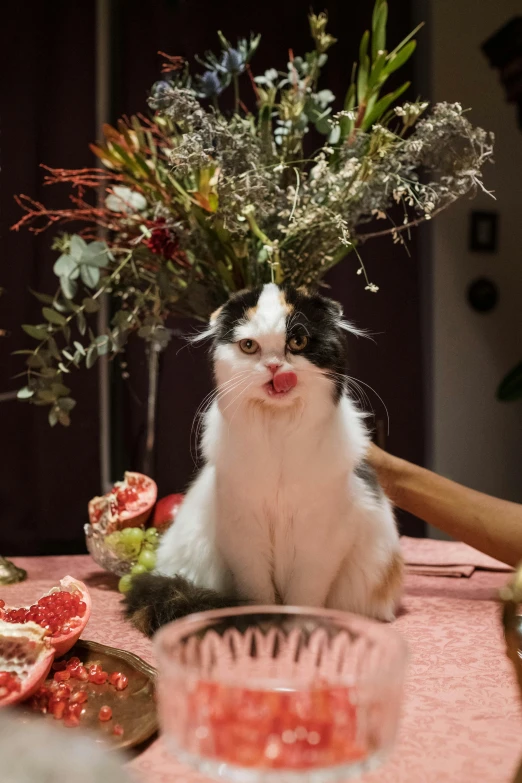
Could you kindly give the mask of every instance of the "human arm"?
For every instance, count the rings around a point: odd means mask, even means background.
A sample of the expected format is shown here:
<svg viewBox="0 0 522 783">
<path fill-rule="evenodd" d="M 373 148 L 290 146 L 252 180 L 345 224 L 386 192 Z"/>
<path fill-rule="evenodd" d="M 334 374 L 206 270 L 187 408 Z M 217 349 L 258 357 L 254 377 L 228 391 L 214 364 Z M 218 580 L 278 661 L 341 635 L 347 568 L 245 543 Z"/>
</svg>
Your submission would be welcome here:
<svg viewBox="0 0 522 783">
<path fill-rule="evenodd" d="M 522 560 L 522 505 L 499 499 L 463 486 L 428 470 L 391 455 L 372 444 L 367 459 L 376 472 L 385 491 L 395 505 L 448 534 L 505 563 L 515 566 Z"/>
</svg>

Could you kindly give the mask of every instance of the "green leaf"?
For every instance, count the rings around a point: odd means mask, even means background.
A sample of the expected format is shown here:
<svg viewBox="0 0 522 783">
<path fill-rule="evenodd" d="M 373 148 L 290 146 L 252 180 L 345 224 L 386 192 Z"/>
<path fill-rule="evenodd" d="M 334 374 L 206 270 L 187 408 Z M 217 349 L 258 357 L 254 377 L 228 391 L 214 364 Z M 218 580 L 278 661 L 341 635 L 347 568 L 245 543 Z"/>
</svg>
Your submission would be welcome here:
<svg viewBox="0 0 522 783">
<path fill-rule="evenodd" d="M 367 55 L 366 58 L 359 65 L 357 81 L 357 98 L 359 105 L 363 104 L 365 100 L 366 96 L 370 63 Z"/>
<path fill-rule="evenodd" d="M 63 349 L 63 356 L 70 361 L 73 361 L 73 356 L 70 352 L 65 349 Z"/>
<path fill-rule="evenodd" d="M 392 58 L 388 57 L 388 61 L 383 71 L 387 76 L 394 72 L 404 65 L 416 49 L 416 41 L 410 41 Z"/>
<path fill-rule="evenodd" d="M 76 317 L 78 329 L 81 335 L 85 335 L 87 327 L 86 320 L 84 315 L 82 311 L 78 312 Z"/>
<path fill-rule="evenodd" d="M 87 287 L 92 289 L 96 288 L 100 278 L 100 272 L 98 267 L 81 264 L 80 270 L 81 278 L 83 282 Z"/>
<path fill-rule="evenodd" d="M 61 357 L 61 355 L 58 349 L 56 342 L 53 337 L 49 337 L 48 342 L 48 348 L 52 356 L 58 361 L 60 361 Z"/>
<path fill-rule="evenodd" d="M 58 365 L 59 369 L 63 372 L 66 373 L 70 373 L 70 371 L 61 361 Z"/>
<path fill-rule="evenodd" d="M 87 297 L 83 299 L 82 305 L 87 313 L 94 313 L 100 310 L 100 305 L 98 301 L 94 299 Z"/>
<path fill-rule="evenodd" d="M 509 402 L 522 399 L 522 361 L 507 374 L 500 384 L 497 391 L 497 397 L 500 401 Z"/>
<path fill-rule="evenodd" d="M 72 235 L 70 243 L 70 255 L 79 263 L 82 256 L 88 244 L 78 235 Z"/>
<path fill-rule="evenodd" d="M 68 345 L 71 335 L 71 331 L 69 325 L 64 325 L 63 330 L 64 337 Z"/>
<path fill-rule="evenodd" d="M 17 398 L 23 400 L 31 398 L 34 395 L 34 391 L 27 386 L 24 387 L 18 390 L 17 394 Z"/>
<path fill-rule="evenodd" d="M 78 261 L 69 254 L 62 254 L 57 260 L 54 265 L 53 268 L 54 273 L 59 277 L 65 276 L 71 279 L 76 279 L 79 274 Z"/>
<path fill-rule="evenodd" d="M 48 321 L 53 324 L 61 326 L 65 325 L 67 319 L 61 314 L 52 308 L 44 307 L 42 309 L 42 313 L 46 319 Z"/>
<path fill-rule="evenodd" d="M 70 389 L 64 385 L 60 383 L 52 383 L 51 388 L 56 397 L 65 397 L 70 393 Z"/>
<path fill-rule="evenodd" d="M 45 360 L 41 356 L 37 354 L 32 354 L 34 355 L 29 356 L 26 362 L 27 366 L 34 369 L 39 369 L 46 366 Z"/>
<path fill-rule="evenodd" d="M 57 402 L 58 407 L 63 411 L 70 412 L 76 405 L 76 401 L 69 397 L 61 397 Z"/>
<path fill-rule="evenodd" d="M 22 324 L 22 328 L 27 334 L 35 339 L 40 340 L 45 340 L 49 334 L 47 330 L 44 326 L 35 326 L 26 324 Z"/>
<path fill-rule="evenodd" d="M 365 59 L 367 55 L 370 36 L 370 31 L 366 30 L 363 35 L 361 39 L 359 53 L 359 62 L 362 63 Z"/>
<path fill-rule="evenodd" d="M 58 412 L 54 406 L 49 412 L 48 416 L 48 420 L 51 427 L 54 427 L 58 422 Z"/>
<path fill-rule="evenodd" d="M 74 341 L 74 346 L 79 353 L 83 356 L 87 355 L 83 345 L 79 342 L 78 341 Z"/>
<path fill-rule="evenodd" d="M 69 277 L 64 275 L 60 277 L 60 286 L 63 293 L 67 300 L 71 300 L 75 295 L 77 291 L 77 284 L 74 279 L 72 279 Z"/>
<path fill-rule="evenodd" d="M 384 70 L 383 70 L 386 63 L 387 58 L 387 54 L 383 52 L 379 54 L 373 65 L 368 82 L 368 90 L 371 91 L 376 86 L 380 83 L 385 82 Z"/>
<path fill-rule="evenodd" d="M 37 300 L 44 304 L 52 304 L 54 300 L 52 296 L 45 294 L 37 292 L 29 288 L 30 293 L 37 298 Z"/>
<path fill-rule="evenodd" d="M 375 32 L 377 25 L 380 9 L 382 5 L 385 0 L 375 0 L 374 8 L 372 14 L 372 32 Z"/>
<path fill-rule="evenodd" d="M 11 355 L 31 355 L 35 352 L 34 351 L 29 349 L 22 349 L 14 351 L 13 351 Z"/>
<path fill-rule="evenodd" d="M 57 415 L 58 415 L 58 419 L 59 423 L 63 426 L 69 426 L 70 424 L 70 418 L 67 412 L 60 410 Z"/>
<path fill-rule="evenodd" d="M 91 345 L 87 351 L 86 360 L 86 366 L 89 370 L 95 363 L 98 357 L 98 354 L 96 344 Z"/>
<path fill-rule="evenodd" d="M 388 7 L 387 2 L 382 2 L 378 11 L 372 38 L 372 58 L 374 62 L 377 58 L 379 51 L 384 51 L 386 46 L 386 28 L 388 12 Z"/>
<path fill-rule="evenodd" d="M 110 339 L 108 335 L 102 335 L 97 337 L 95 341 L 95 345 L 99 356 L 102 356 L 107 354 L 109 350 L 110 346 Z"/>
<path fill-rule="evenodd" d="M 378 121 L 393 102 L 410 86 L 410 82 L 407 82 L 395 91 L 384 96 L 376 103 L 372 111 L 367 114 L 362 125 L 362 130 L 368 130 L 374 123 Z"/>
<path fill-rule="evenodd" d="M 86 264 L 92 266 L 103 267 L 107 266 L 111 256 L 107 246 L 105 242 L 95 241 L 88 244 L 82 253 L 81 262 L 82 264 Z"/>
<path fill-rule="evenodd" d="M 50 403 L 56 401 L 56 395 L 49 389 L 37 389 L 37 397 L 43 402 Z"/>
</svg>

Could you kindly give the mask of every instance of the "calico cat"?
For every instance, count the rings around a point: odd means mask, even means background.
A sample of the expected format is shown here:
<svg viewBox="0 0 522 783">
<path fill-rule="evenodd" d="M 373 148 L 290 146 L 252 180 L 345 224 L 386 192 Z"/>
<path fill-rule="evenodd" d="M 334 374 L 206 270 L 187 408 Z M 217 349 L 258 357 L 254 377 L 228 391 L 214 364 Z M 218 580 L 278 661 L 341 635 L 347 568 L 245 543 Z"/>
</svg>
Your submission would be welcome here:
<svg viewBox="0 0 522 783">
<path fill-rule="evenodd" d="M 172 527 L 165 533 L 158 550 L 156 574 L 137 576 L 126 599 L 126 613 L 136 626 L 149 635 L 166 622 L 195 611 L 244 603 L 293 605 L 342 609 L 389 621 L 393 619 L 401 590 L 402 570 L 398 534 L 392 508 L 365 459 L 369 438 L 363 415 L 348 394 L 346 370 L 346 335 L 358 331 L 345 321 L 338 303 L 306 290 L 269 285 L 236 294 L 211 317 L 208 329 L 197 339 L 212 338 L 216 388 L 214 400 L 205 414 L 202 447 L 205 464 L 191 487 Z"/>
</svg>

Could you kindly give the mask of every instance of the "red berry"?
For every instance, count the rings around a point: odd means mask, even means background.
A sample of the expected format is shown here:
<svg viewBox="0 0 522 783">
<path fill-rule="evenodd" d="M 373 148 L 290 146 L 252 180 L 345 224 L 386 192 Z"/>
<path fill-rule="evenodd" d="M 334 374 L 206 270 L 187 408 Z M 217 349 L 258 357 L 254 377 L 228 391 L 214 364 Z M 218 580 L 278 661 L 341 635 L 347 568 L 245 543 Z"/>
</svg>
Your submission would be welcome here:
<svg viewBox="0 0 522 783">
<path fill-rule="evenodd" d="M 105 721 L 109 721 L 112 717 L 112 710 L 110 706 L 105 705 L 100 708 L 98 716 L 99 720 L 105 722 Z"/>
<path fill-rule="evenodd" d="M 117 736 L 121 736 L 124 734 L 124 730 L 122 726 L 119 724 L 115 724 L 113 730 L 113 734 Z"/>
</svg>

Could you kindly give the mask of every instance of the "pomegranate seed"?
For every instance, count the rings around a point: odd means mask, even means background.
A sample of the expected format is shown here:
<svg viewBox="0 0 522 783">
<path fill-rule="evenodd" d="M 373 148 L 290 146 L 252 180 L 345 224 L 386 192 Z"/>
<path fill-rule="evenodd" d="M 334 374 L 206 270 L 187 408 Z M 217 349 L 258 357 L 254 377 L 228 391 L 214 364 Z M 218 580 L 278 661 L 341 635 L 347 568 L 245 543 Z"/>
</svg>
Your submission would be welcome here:
<svg viewBox="0 0 522 783">
<path fill-rule="evenodd" d="M 98 716 L 99 720 L 104 722 L 110 720 L 112 717 L 112 710 L 109 706 L 105 705 L 100 708 Z"/>
<path fill-rule="evenodd" d="M 63 725 L 67 727 L 73 728 L 74 727 L 78 727 L 80 723 L 80 718 L 74 715 L 70 715 L 70 716 L 64 718 L 63 721 Z"/>
<path fill-rule="evenodd" d="M 88 698 L 87 692 L 81 690 L 74 693 L 70 698 L 70 704 L 82 704 L 86 702 Z"/>
<path fill-rule="evenodd" d="M 66 669 L 67 665 L 66 661 L 64 660 L 60 660 L 62 661 L 57 661 L 53 662 L 52 667 L 53 671 L 62 671 Z"/>
<path fill-rule="evenodd" d="M 86 682 L 89 678 L 89 674 L 85 666 L 80 665 L 71 671 L 71 676 L 80 681 Z"/>
<path fill-rule="evenodd" d="M 65 669 L 66 670 L 60 671 L 56 671 L 54 675 L 54 680 L 58 682 L 65 681 L 70 679 L 71 675 L 69 671 Z"/>
<path fill-rule="evenodd" d="M 1 679 L 0 690 L 0 700 L 4 698 L 14 691 L 19 692 L 21 689 L 21 683 L 20 679 L 16 673 L 10 672 L 0 672 Z"/>
<path fill-rule="evenodd" d="M 72 690 L 71 686 L 66 683 L 60 683 L 58 687 L 55 692 L 57 698 L 65 699 L 70 697 Z"/>
<path fill-rule="evenodd" d="M 83 616 L 84 615 L 87 608 L 86 602 L 80 601 L 77 608 L 77 612 L 79 616 Z"/>
<path fill-rule="evenodd" d="M 68 659 L 66 663 L 66 667 L 69 669 L 73 667 L 75 667 L 81 664 L 81 662 L 79 658 L 75 656 L 74 656 L 69 659 Z"/>
<path fill-rule="evenodd" d="M 89 674 L 89 682 L 96 684 L 100 684 L 101 685 L 106 683 L 108 678 L 108 672 L 100 671 L 93 674 Z"/>
<path fill-rule="evenodd" d="M 122 726 L 119 724 L 115 724 L 113 730 L 113 734 L 117 736 L 121 736 L 124 734 L 124 730 Z"/>
<path fill-rule="evenodd" d="M 52 713 L 55 720 L 61 720 L 65 711 L 66 703 L 65 701 L 58 701 L 53 708 Z"/>
<path fill-rule="evenodd" d="M 110 683 L 116 690 L 121 691 L 127 687 L 128 683 L 128 677 L 121 672 L 115 672 L 110 675 L 109 680 Z"/>
<path fill-rule="evenodd" d="M 1 599 L 0 600 L 0 608 L 4 608 L 5 606 L 5 601 Z"/>
</svg>

